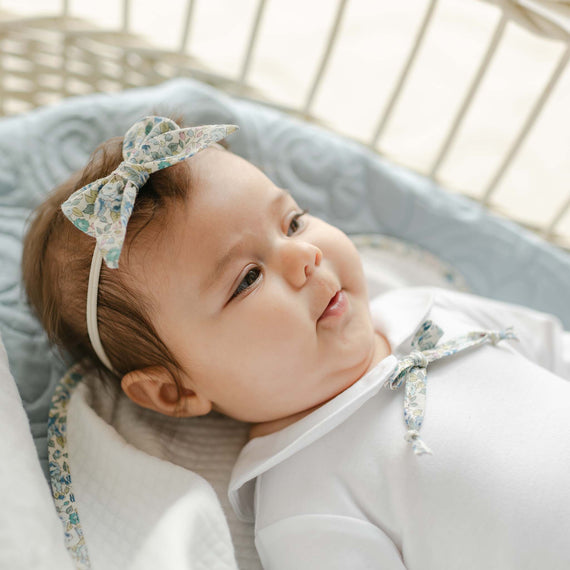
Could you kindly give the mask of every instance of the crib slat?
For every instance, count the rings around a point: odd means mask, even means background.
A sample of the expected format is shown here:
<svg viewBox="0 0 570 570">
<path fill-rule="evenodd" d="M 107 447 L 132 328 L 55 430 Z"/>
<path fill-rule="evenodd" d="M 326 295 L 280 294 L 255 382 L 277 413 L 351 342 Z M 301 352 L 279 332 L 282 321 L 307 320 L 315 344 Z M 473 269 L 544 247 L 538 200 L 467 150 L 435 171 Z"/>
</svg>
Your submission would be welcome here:
<svg viewBox="0 0 570 570">
<path fill-rule="evenodd" d="M 329 62 L 332 51 L 338 37 L 338 33 L 344 14 L 347 2 L 347 0 L 340 0 L 337 10 L 334 23 L 329 36 L 326 48 L 309 92 L 308 96 L 304 105 L 302 113 L 306 116 L 308 115 L 318 88 L 322 80 L 324 73 Z"/>
<path fill-rule="evenodd" d="M 61 50 L 61 62 L 60 85 L 60 91 L 62 97 L 66 97 L 70 96 L 70 92 L 68 88 L 69 76 L 68 69 L 70 57 L 69 54 L 70 47 L 72 43 L 69 36 L 65 35 L 62 39 Z"/>
<path fill-rule="evenodd" d="M 190 35 L 192 20 L 194 12 L 194 0 L 187 0 L 186 5 L 186 14 L 184 22 L 184 26 L 182 35 L 179 47 L 179 53 L 184 53 L 186 49 Z"/>
<path fill-rule="evenodd" d="M 3 54 L 0 50 L 0 115 L 3 116 L 5 115 L 5 96 L 6 92 L 5 87 L 5 80 Z"/>
<path fill-rule="evenodd" d="M 122 31 L 126 33 L 129 32 L 131 23 L 131 0 L 123 0 L 122 5 L 122 23 L 121 27 Z"/>
<path fill-rule="evenodd" d="M 484 77 L 497 50 L 499 44 L 502 40 L 507 21 L 507 17 L 504 11 L 501 16 L 488 47 L 475 76 L 463 101 L 453 121 L 450 129 L 429 173 L 430 177 L 435 178 L 440 167 L 447 155 L 461 125 L 467 113 Z"/>
<path fill-rule="evenodd" d="M 545 239 L 550 240 L 553 238 L 556 227 L 568 211 L 570 211 L 570 192 L 569 196 L 566 201 L 556 213 L 544 231 L 544 235 Z"/>
<path fill-rule="evenodd" d="M 555 86 L 570 58 L 570 42 L 566 48 L 548 82 L 528 116 L 519 133 L 495 174 L 482 195 L 481 202 L 485 205 L 489 204 L 490 198 L 513 160 L 552 92 Z"/>
<path fill-rule="evenodd" d="M 250 68 L 252 56 L 257 38 L 266 3 L 266 0 L 259 0 L 259 1 L 254 22 L 249 39 L 245 57 L 243 63 L 238 82 L 240 88 L 244 87 Z"/>
<path fill-rule="evenodd" d="M 421 46 L 430 23 L 436 6 L 437 0 L 431 0 L 419 30 L 413 47 L 404 66 L 384 112 L 369 144 L 373 148 L 377 146 L 378 141 L 383 133 L 409 74 L 409 72 L 415 60 Z"/>
</svg>

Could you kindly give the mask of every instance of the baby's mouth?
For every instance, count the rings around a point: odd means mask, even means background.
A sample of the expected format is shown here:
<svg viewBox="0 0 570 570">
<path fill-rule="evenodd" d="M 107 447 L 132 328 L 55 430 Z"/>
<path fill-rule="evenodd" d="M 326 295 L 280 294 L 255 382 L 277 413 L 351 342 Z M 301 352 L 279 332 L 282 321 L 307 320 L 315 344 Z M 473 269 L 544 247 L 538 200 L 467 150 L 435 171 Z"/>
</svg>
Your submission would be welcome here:
<svg viewBox="0 0 570 570">
<path fill-rule="evenodd" d="M 345 292 L 341 289 L 335 293 L 319 318 L 317 322 L 330 317 L 338 316 L 344 313 L 347 305 L 347 300 Z"/>
</svg>

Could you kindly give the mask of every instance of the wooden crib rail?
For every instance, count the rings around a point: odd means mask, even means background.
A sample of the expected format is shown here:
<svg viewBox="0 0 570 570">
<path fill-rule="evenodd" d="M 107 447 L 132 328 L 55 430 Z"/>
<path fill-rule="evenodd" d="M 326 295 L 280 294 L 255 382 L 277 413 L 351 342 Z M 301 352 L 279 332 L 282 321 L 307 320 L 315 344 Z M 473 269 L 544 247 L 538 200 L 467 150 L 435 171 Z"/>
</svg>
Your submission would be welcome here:
<svg viewBox="0 0 570 570">
<path fill-rule="evenodd" d="M 303 98 L 298 105 L 287 105 L 273 100 L 250 80 L 260 36 L 264 28 L 266 11 L 272 0 L 256 0 L 244 50 L 237 72 L 231 76 L 215 70 L 192 53 L 192 31 L 199 25 L 197 8 L 198 0 L 187 0 L 180 15 L 182 24 L 180 36 L 174 49 L 161 49 L 133 31 L 133 11 L 141 9 L 141 3 L 125 0 L 120 3 L 120 20 L 115 28 L 103 29 L 85 20 L 74 17 L 70 0 L 63 0 L 60 10 L 53 14 L 30 17 L 5 13 L 0 15 L 0 115 L 16 113 L 72 95 L 101 91 L 116 91 L 131 87 L 156 84 L 172 77 L 189 76 L 205 81 L 228 92 L 260 101 L 302 118 L 328 126 L 327 118 L 315 112 L 315 102 L 326 78 L 335 51 L 345 40 L 342 31 L 350 1 L 337 0 L 331 26 L 322 43 L 322 52 Z M 570 186 L 566 191 L 566 196 L 549 218 L 539 223 L 518 219 L 492 201 L 496 192 L 568 67 L 570 56 L 570 2 L 563 0 L 483 0 L 501 10 L 488 44 L 464 93 L 460 94 L 459 103 L 450 113 L 451 120 L 442 141 L 437 143 L 434 156 L 427 168 L 400 161 L 445 186 L 440 176 L 444 164 L 449 158 L 496 55 L 501 50 L 508 25 L 520 26 L 561 46 L 560 54 L 541 90 L 487 182 L 474 198 L 501 214 L 511 217 L 562 247 L 570 249 L 570 218 Z M 426 0 L 424 12 L 408 52 L 387 99 L 372 120 L 375 125 L 369 140 L 360 140 L 375 151 L 392 159 L 390 144 L 385 134 L 398 109 L 398 105 L 417 64 L 438 7 L 438 0 Z M 560 120 L 560 128 L 569 131 L 570 112 Z"/>
</svg>

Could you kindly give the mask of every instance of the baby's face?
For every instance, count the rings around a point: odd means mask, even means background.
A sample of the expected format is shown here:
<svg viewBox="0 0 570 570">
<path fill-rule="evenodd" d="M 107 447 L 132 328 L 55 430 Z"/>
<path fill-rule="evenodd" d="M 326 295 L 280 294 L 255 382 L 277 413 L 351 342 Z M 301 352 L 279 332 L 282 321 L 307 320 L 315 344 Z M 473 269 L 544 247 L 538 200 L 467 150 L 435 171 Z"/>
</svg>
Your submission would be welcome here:
<svg viewBox="0 0 570 570">
<path fill-rule="evenodd" d="M 276 186 L 257 168 L 232 153 L 210 147 L 188 161 L 197 182 L 185 206 L 171 216 L 160 255 L 148 251 L 141 257 L 144 274 L 141 284 L 154 301 L 152 317 L 159 334 L 182 365 L 184 386 L 210 401 L 216 410 L 243 421 L 262 422 L 285 418 L 324 403 L 351 385 L 371 367 L 375 348 L 375 338 L 369 312 L 367 290 L 359 255 L 353 244 L 343 232 L 315 217 L 305 214 L 289 194 Z"/>
</svg>

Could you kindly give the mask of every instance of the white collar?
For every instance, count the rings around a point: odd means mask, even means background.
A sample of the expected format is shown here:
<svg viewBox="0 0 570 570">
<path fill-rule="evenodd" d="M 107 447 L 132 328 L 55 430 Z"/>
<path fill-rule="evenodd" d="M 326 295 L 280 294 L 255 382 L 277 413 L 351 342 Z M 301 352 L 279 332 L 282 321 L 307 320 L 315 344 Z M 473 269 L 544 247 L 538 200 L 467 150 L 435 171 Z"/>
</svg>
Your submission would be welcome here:
<svg viewBox="0 0 570 570">
<path fill-rule="evenodd" d="M 413 336 L 418 328 L 426 319 L 433 305 L 434 299 L 434 292 L 431 288 L 412 287 L 401 289 L 395 289 L 382 294 L 371 301 L 370 308 L 374 329 L 384 334 L 388 340 L 393 354 L 397 357 L 411 352 L 411 343 Z"/>
<path fill-rule="evenodd" d="M 238 517 L 247 521 L 253 522 L 253 500 L 256 478 L 260 475 L 318 439 L 340 424 L 380 390 L 386 380 L 397 365 L 397 357 L 410 351 L 411 338 L 427 316 L 433 304 L 433 293 L 427 289 L 417 288 L 390 291 L 376 298 L 371 302 L 370 307 L 375 330 L 383 333 L 389 341 L 392 353 L 346 390 L 305 417 L 277 432 L 256 438 L 248 442 L 241 451 L 232 472 L 228 492 L 229 500 Z"/>
</svg>

